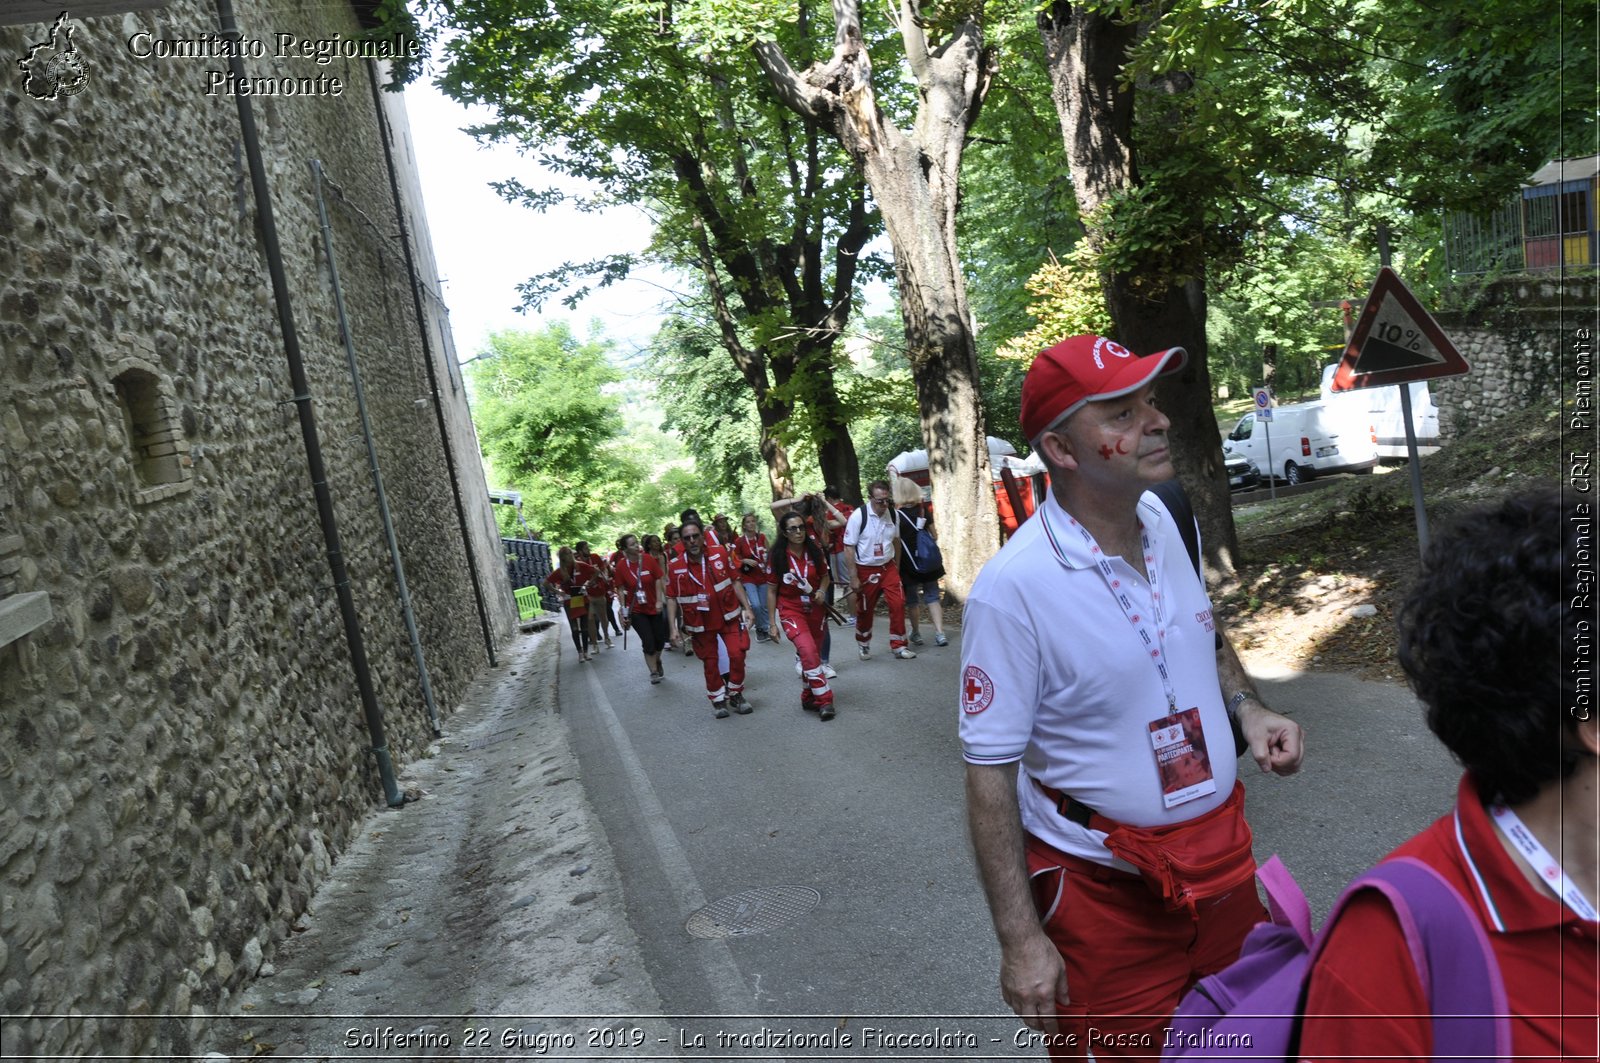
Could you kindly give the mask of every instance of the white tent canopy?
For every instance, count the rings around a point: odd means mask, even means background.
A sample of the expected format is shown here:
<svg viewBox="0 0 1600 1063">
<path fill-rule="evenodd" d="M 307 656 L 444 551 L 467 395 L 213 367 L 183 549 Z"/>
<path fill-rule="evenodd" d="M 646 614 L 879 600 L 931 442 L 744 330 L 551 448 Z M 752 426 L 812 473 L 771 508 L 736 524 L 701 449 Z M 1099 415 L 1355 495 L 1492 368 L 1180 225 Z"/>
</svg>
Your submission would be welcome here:
<svg viewBox="0 0 1600 1063">
<path fill-rule="evenodd" d="M 919 473 L 924 474 L 928 471 L 928 457 L 926 449 L 919 449 L 902 452 L 888 463 L 887 470 L 891 475 L 906 476 Z M 1016 450 L 1008 441 L 988 435 L 987 440 L 990 455 L 991 465 L 998 470 L 1006 458 L 1015 458 Z"/>
</svg>

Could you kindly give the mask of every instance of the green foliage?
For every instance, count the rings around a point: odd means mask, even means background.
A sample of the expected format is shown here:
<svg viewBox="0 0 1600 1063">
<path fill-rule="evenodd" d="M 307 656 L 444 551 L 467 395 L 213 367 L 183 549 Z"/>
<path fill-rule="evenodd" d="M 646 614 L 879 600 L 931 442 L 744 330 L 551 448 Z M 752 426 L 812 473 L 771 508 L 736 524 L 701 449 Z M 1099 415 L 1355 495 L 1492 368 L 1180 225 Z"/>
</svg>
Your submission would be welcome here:
<svg viewBox="0 0 1600 1063">
<path fill-rule="evenodd" d="M 729 358 L 720 349 L 713 338 L 683 319 L 672 319 L 660 331 L 650 347 L 648 371 L 665 412 L 663 427 L 678 433 L 693 462 L 697 499 L 711 493 L 737 495 L 747 474 L 765 468 L 759 448 L 759 418 L 752 393 Z"/>
<path fill-rule="evenodd" d="M 536 332 L 504 331 L 490 335 L 484 357 L 469 366 L 474 403 L 474 419 L 484 452 L 499 482 L 524 493 L 523 518 L 549 541 L 564 543 L 590 536 L 642 472 L 617 449 L 616 440 L 622 428 L 617 399 L 603 392 L 620 378 L 604 357 L 609 344 L 599 337 L 580 342 L 565 323 L 554 323 Z"/>
</svg>

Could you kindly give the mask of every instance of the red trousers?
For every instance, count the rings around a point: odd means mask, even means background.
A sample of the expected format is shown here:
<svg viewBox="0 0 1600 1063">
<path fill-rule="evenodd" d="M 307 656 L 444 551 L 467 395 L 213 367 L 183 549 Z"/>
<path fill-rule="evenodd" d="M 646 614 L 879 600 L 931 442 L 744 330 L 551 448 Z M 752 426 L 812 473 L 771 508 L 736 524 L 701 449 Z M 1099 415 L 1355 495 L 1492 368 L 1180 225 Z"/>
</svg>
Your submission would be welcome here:
<svg viewBox="0 0 1600 1063">
<path fill-rule="evenodd" d="M 692 633 L 692 642 L 695 654 L 702 662 L 706 683 L 708 699 L 714 703 L 736 693 L 741 693 L 745 677 L 745 657 L 750 643 L 748 633 L 742 624 L 731 623 L 719 629 Z M 726 648 L 729 664 L 726 683 L 720 670 L 718 660 L 717 641 L 720 636 Z"/>
<path fill-rule="evenodd" d="M 778 601 L 778 619 L 784 636 L 789 639 L 799 656 L 802 668 L 802 706 L 820 708 L 833 703 L 834 695 L 822 670 L 820 651 L 827 612 L 819 602 L 808 610 L 802 609 L 797 602 L 780 597 Z"/>
<path fill-rule="evenodd" d="M 906 631 L 905 596 L 897 565 L 891 563 L 879 566 L 857 565 L 857 574 L 862 584 L 857 596 L 856 621 L 856 641 L 863 646 L 871 645 L 873 617 L 880 595 L 886 600 L 889 612 L 890 649 L 898 649 L 907 646 Z"/>
<path fill-rule="evenodd" d="M 1267 916 L 1252 884 L 1201 904 L 1198 921 L 1185 912 L 1170 912 L 1139 876 L 1062 853 L 1031 835 L 1027 839 L 1027 862 L 1034 899 L 1045 930 L 1064 958 L 1071 1003 L 1058 1011 L 1058 1035 L 1045 1041 L 1053 1060 L 1115 1059 L 1160 1060 L 1166 1027 L 1182 996 L 1200 978 L 1224 968 L 1237 959 L 1246 934 Z"/>
</svg>

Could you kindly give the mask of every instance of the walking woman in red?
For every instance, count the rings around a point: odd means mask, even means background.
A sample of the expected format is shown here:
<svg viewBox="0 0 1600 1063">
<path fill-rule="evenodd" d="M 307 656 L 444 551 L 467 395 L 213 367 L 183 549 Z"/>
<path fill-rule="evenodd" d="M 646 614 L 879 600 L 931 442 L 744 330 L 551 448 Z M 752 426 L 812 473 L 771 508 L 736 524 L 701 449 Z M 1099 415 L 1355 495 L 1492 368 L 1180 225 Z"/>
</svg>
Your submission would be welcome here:
<svg viewBox="0 0 1600 1063">
<path fill-rule="evenodd" d="M 776 620 L 770 629 L 774 643 L 787 636 L 799 655 L 802 668 L 802 686 L 801 707 L 807 711 L 817 711 L 823 721 L 830 720 L 835 716 L 834 696 L 823 670 L 820 652 L 826 616 L 824 595 L 829 583 L 828 564 L 817 544 L 807 536 L 805 520 L 799 513 L 791 512 L 780 520 L 780 539 L 771 550 L 771 577 L 767 585 L 769 612 Z"/>
<path fill-rule="evenodd" d="M 661 662 L 661 652 L 668 634 L 667 620 L 665 614 L 665 571 L 657 560 L 642 550 L 639 537 L 627 533 L 618 542 L 619 549 L 613 565 L 615 583 L 620 598 L 628 610 L 629 624 L 638 635 L 652 684 L 658 684 L 664 677 Z"/>
<path fill-rule="evenodd" d="M 580 663 L 590 660 L 590 640 L 587 616 L 588 609 L 586 584 L 593 573 L 588 567 L 576 564 L 574 552 L 571 547 L 561 547 L 558 552 L 558 565 L 546 579 L 546 583 L 554 588 L 561 599 Z"/>
</svg>

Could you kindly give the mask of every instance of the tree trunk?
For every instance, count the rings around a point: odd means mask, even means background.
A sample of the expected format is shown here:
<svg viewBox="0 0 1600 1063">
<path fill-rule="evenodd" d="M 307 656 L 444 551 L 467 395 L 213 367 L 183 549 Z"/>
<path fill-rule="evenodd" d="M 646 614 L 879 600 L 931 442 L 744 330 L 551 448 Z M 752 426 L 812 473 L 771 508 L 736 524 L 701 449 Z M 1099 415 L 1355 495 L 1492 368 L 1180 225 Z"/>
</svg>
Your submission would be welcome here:
<svg viewBox="0 0 1600 1063">
<path fill-rule="evenodd" d="M 1214 571 L 1230 578 L 1236 570 L 1237 542 L 1218 429 L 1212 410 L 1205 326 L 1205 282 L 1195 281 L 1152 294 L 1138 290 L 1136 275 L 1105 273 L 1101 281 L 1119 341 L 1139 354 L 1181 345 L 1190 355 L 1185 370 L 1163 381 L 1157 391 L 1172 423 L 1171 436 L 1175 465 L 1199 519 L 1206 556 Z M 1139 185 L 1134 119 L 1135 93 L 1121 78 L 1128 51 L 1143 29 L 1137 25 L 1121 24 L 1068 3 L 1052 3 L 1037 16 L 1080 215 L 1092 241 L 1100 214 L 1118 195 Z"/>
<path fill-rule="evenodd" d="M 993 73 L 993 58 L 975 21 L 964 22 L 936 52 L 928 50 L 920 2 L 900 0 L 898 17 L 908 64 L 922 93 L 912 136 L 887 121 L 875 100 L 856 0 L 834 0 L 835 44 L 831 59 L 800 74 L 773 42 L 757 43 L 755 53 L 783 100 L 801 115 L 824 122 L 861 167 L 885 225 L 894 252 L 908 349 L 916 390 L 950 593 L 959 601 L 998 544 L 998 525 L 978 382 L 975 347 L 955 239 L 959 168 L 967 133 L 975 120 Z"/>
</svg>

